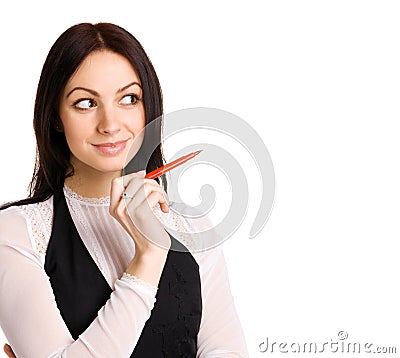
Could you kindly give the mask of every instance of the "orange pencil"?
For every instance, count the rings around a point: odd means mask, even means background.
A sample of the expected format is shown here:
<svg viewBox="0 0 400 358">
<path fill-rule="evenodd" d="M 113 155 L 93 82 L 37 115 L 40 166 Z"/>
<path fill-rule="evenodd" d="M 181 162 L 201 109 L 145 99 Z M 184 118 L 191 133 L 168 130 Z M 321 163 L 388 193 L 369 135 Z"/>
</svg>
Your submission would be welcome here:
<svg viewBox="0 0 400 358">
<path fill-rule="evenodd" d="M 156 178 L 161 175 L 178 166 L 184 163 L 193 158 L 201 152 L 203 150 L 198 150 L 200 151 L 193 152 L 183 156 L 171 162 L 164 165 L 145 175 L 145 178 L 152 179 Z"/>
</svg>

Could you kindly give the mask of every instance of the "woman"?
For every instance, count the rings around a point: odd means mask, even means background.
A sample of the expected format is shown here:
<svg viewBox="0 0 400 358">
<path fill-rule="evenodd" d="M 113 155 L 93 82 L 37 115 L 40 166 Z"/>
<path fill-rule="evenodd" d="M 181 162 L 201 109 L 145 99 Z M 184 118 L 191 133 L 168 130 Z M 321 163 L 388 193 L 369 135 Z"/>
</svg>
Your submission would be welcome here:
<svg viewBox="0 0 400 358">
<path fill-rule="evenodd" d="M 162 94 L 154 68 L 138 41 L 127 31 L 113 24 L 101 23 L 95 25 L 85 23 L 72 26 L 60 36 L 52 47 L 44 64 L 38 86 L 34 112 L 34 126 L 37 143 L 37 159 L 28 199 L 3 205 L 0 215 L 0 324 L 14 352 L 17 357 L 202 357 L 247 357 L 243 335 L 230 292 L 225 262 L 221 248 L 192 254 L 164 229 L 163 222 L 174 222 L 177 230 L 184 228 L 198 229 L 168 208 L 166 179 L 156 180 L 145 179 L 144 174 L 164 164 L 161 141 L 161 126 L 153 126 L 149 132 L 146 125 L 162 115 Z M 134 154 L 129 166 L 132 173 L 122 176 L 128 153 L 133 149 Z"/>
</svg>

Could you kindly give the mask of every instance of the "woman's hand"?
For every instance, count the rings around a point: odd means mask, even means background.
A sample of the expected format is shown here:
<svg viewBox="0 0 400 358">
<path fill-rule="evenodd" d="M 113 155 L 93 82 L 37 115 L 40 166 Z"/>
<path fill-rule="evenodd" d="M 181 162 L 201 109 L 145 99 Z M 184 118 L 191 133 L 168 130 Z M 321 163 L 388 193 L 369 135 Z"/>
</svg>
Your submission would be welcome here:
<svg viewBox="0 0 400 358">
<path fill-rule="evenodd" d="M 159 203 L 162 211 L 166 213 L 169 209 L 166 194 L 158 183 L 152 179 L 144 179 L 145 173 L 146 172 L 142 171 L 122 177 L 114 179 L 112 183 L 110 198 L 110 213 L 123 227 L 129 234 L 135 242 L 135 256 L 128 268 L 126 272 L 136 276 L 156 286 L 157 286 L 171 242 L 168 234 L 159 220 L 153 212 L 153 208 Z M 123 193 L 128 195 L 124 198 Z"/>
<path fill-rule="evenodd" d="M 3 348 L 4 351 L 8 357 L 12 358 L 16 358 L 16 357 L 10 345 L 6 344 L 5 344 Z"/>
</svg>

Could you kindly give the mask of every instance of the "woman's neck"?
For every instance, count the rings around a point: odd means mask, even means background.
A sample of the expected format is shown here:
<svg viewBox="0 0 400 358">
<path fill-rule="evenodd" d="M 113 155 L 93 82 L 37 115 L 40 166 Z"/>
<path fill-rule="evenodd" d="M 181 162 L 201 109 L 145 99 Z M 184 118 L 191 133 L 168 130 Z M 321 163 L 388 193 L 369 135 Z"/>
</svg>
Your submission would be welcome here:
<svg viewBox="0 0 400 358">
<path fill-rule="evenodd" d="M 92 198 L 100 198 L 110 196 L 111 185 L 114 178 L 121 176 L 122 172 L 115 172 L 103 173 L 93 169 L 92 171 L 85 170 L 83 174 L 78 168 L 74 168 L 75 170 L 74 175 L 65 179 L 65 184 L 73 191 L 83 197 Z"/>
</svg>

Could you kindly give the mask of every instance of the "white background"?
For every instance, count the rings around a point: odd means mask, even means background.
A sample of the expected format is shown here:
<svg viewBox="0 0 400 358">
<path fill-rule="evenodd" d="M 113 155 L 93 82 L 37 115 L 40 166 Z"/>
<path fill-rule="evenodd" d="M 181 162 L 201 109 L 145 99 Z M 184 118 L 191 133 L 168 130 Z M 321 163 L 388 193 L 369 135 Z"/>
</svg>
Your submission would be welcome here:
<svg viewBox="0 0 400 358">
<path fill-rule="evenodd" d="M 259 204 L 261 185 L 256 179 L 254 163 L 245 159 L 242 166 L 249 171 L 250 194 L 249 211 L 242 226 L 225 245 L 233 293 L 246 337 L 251 358 L 269 356 L 259 352 L 258 345 L 268 337 L 270 342 L 336 342 L 338 330 L 348 331 L 348 342 L 366 342 L 400 348 L 398 334 L 400 330 L 399 255 L 400 171 L 399 167 L 400 21 L 400 7 L 396 1 L 202 1 L 198 2 L 168 1 L 97 1 L 31 2 L 0 5 L 1 82 L 0 91 L 1 118 L 0 145 L 1 175 L 0 202 L 24 197 L 32 172 L 35 146 L 31 126 L 35 90 L 43 61 L 51 45 L 66 28 L 78 22 L 116 22 L 138 37 L 153 62 L 163 87 L 166 113 L 188 107 L 207 106 L 227 110 L 246 120 L 262 137 L 274 162 L 277 185 L 275 203 L 270 219 L 261 234 L 251 241 L 247 236 Z M 185 187 L 196 199 L 198 187 Z M 292 356 L 275 352 L 271 356 Z M 244 157 L 238 148 L 233 154 Z M 0 342 L 7 340 L 0 333 Z"/>
</svg>

